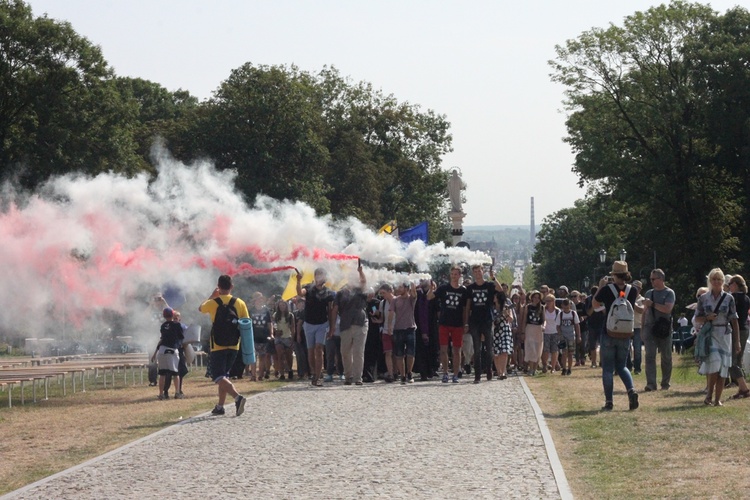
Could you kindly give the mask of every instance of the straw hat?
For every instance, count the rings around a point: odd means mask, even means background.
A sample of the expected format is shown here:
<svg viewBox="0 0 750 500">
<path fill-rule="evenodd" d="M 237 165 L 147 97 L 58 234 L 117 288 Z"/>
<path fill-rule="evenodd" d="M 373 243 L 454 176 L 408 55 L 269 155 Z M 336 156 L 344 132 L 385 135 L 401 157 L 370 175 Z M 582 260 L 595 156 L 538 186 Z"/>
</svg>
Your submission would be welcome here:
<svg viewBox="0 0 750 500">
<path fill-rule="evenodd" d="M 611 273 L 609 274 L 624 274 L 629 272 L 628 269 L 627 262 L 625 261 L 615 261 L 613 264 Z"/>
</svg>

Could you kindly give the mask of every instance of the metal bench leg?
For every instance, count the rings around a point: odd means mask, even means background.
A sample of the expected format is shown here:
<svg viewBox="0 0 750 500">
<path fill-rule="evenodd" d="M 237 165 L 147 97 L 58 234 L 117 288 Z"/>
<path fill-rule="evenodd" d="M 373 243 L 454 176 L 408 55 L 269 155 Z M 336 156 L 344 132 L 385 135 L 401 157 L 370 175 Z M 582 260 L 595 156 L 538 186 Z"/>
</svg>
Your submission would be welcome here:
<svg viewBox="0 0 750 500">
<path fill-rule="evenodd" d="M 45 400 L 48 400 L 48 389 L 49 377 L 45 377 L 44 381 L 45 393 Z"/>
<path fill-rule="evenodd" d="M 24 383 L 23 379 L 20 383 L 21 397 L 21 405 L 23 405 L 25 404 L 24 395 Z"/>
</svg>

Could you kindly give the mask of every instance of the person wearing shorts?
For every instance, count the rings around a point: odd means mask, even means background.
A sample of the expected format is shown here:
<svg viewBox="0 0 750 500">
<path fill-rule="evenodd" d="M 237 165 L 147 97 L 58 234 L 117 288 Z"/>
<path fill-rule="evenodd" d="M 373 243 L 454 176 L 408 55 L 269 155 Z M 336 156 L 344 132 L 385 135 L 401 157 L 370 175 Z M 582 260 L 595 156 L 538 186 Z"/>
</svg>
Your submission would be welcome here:
<svg viewBox="0 0 750 500">
<path fill-rule="evenodd" d="M 323 368 L 323 362 L 324 352 L 329 330 L 329 316 L 334 298 L 334 293 L 326 286 L 327 272 L 321 268 L 317 268 L 314 273 L 314 282 L 304 287 L 304 292 L 301 284 L 302 274 L 297 271 L 297 294 L 300 296 L 304 295 L 306 300 L 305 311 L 305 321 L 303 325 L 308 351 L 308 361 L 310 365 L 312 374 L 311 385 L 316 386 L 323 386 L 320 378 Z"/>
<path fill-rule="evenodd" d="M 227 394 L 234 398 L 237 417 L 243 413 L 247 399 L 238 393 L 228 376 L 229 371 L 233 365 L 239 350 L 240 344 L 239 338 L 236 345 L 230 346 L 222 346 L 214 343 L 213 330 L 210 337 L 210 360 L 212 377 L 218 388 L 218 403 L 211 412 L 214 415 L 225 415 L 224 405 Z M 224 304 L 228 304 L 232 298 L 231 292 L 233 285 L 231 277 L 227 275 L 223 275 L 218 278 L 218 283 L 210 297 L 199 306 L 199 312 L 209 315 L 213 324 L 218 307 L 217 298 Z M 245 302 L 236 297 L 234 305 L 238 319 L 249 318 L 249 314 Z"/>
<path fill-rule="evenodd" d="M 463 341 L 463 335 L 468 332 L 468 321 L 469 307 L 468 303 L 471 298 L 468 289 L 460 284 L 461 274 L 461 267 L 453 266 L 450 271 L 450 283 L 437 287 L 433 283 L 427 297 L 429 301 L 437 297 L 440 309 L 439 326 L 438 330 L 441 362 L 443 366 L 443 375 L 442 382 L 446 384 L 449 380 L 448 348 L 450 342 L 452 345 L 453 376 L 451 381 L 458 384 L 461 358 L 461 349 Z"/>
<path fill-rule="evenodd" d="M 546 373 L 548 369 L 553 372 L 557 367 L 560 337 L 558 336 L 556 323 L 560 310 L 555 305 L 555 296 L 549 293 L 544 299 L 544 306 L 543 313 L 545 322 L 543 327 L 544 341 L 542 355 L 542 372 Z"/>
<path fill-rule="evenodd" d="M 573 355 L 576 350 L 576 346 L 581 343 L 580 321 L 576 310 L 572 308 L 569 299 L 563 299 L 561 303 L 563 308 L 557 317 L 556 324 L 558 335 L 562 337 L 566 346 L 562 351 L 562 376 L 571 375 L 571 368 L 573 360 Z"/>
<path fill-rule="evenodd" d="M 393 331 L 393 354 L 396 367 L 400 375 L 402 384 L 413 383 L 414 379 L 412 373 L 416 348 L 416 325 L 414 312 L 417 298 L 416 284 L 402 283 L 397 286 L 394 293 L 393 288 L 389 285 L 381 287 L 381 292 L 392 307 L 395 315 Z"/>
</svg>

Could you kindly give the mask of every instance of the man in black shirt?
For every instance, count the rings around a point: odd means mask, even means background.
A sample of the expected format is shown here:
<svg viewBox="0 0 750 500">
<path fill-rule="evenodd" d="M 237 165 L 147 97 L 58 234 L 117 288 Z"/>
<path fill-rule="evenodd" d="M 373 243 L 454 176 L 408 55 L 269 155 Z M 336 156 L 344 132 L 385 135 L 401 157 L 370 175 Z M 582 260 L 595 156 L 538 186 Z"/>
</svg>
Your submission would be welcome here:
<svg viewBox="0 0 750 500">
<path fill-rule="evenodd" d="M 304 328 L 308 350 L 308 359 L 312 372 L 312 386 L 323 386 L 319 379 L 323 368 L 323 355 L 326 341 L 329 331 L 329 314 L 331 310 L 335 293 L 326 287 L 327 274 L 325 269 L 319 268 L 314 271 L 314 282 L 304 287 L 304 294 L 306 302 Z M 302 275 L 298 270 L 297 275 L 297 295 L 303 295 L 303 288 L 301 284 Z"/>
<path fill-rule="evenodd" d="M 452 342 L 453 373 L 452 382 L 459 383 L 458 375 L 460 368 L 462 342 L 464 333 L 468 333 L 468 320 L 470 295 L 466 287 L 460 284 L 461 274 L 461 267 L 453 266 L 450 271 L 450 283 L 437 287 L 433 284 L 427 296 L 428 301 L 437 298 L 440 306 L 439 329 L 440 356 L 444 373 L 442 383 L 449 382 L 448 373 L 449 368 L 448 361 L 448 350 L 449 342 Z"/>
<path fill-rule="evenodd" d="M 468 304 L 469 310 L 469 332 L 472 338 L 474 355 L 475 384 L 480 382 L 482 373 L 486 373 L 488 380 L 492 380 L 493 333 L 493 325 L 492 310 L 496 293 L 501 294 L 501 303 L 505 304 L 505 295 L 500 284 L 496 279 L 491 268 L 490 271 L 490 282 L 484 280 L 482 265 L 472 265 L 472 272 L 474 282 L 467 287 L 470 297 Z M 483 364 L 482 348 L 483 344 L 486 350 L 486 360 Z"/>
</svg>

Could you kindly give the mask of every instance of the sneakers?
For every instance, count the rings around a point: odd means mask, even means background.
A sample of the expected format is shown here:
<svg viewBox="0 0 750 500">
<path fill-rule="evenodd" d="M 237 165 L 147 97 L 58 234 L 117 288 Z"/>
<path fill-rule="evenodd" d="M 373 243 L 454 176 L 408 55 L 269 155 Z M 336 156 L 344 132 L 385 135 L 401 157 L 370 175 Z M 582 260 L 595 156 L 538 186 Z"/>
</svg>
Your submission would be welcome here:
<svg viewBox="0 0 750 500">
<path fill-rule="evenodd" d="M 164 400 L 164 396 L 163 394 L 159 394 L 157 398 L 157 399 L 161 401 L 162 400 Z"/>
<path fill-rule="evenodd" d="M 356 381 L 355 384 L 357 386 L 361 386 L 363 385 L 363 381 Z"/>
<path fill-rule="evenodd" d="M 333 382 L 333 375 L 326 375 L 323 380 L 325 382 Z"/>
<path fill-rule="evenodd" d="M 466 364 L 465 366 L 464 364 L 464 373 L 469 374 L 471 374 L 472 370 L 471 366 L 470 364 Z"/>
<path fill-rule="evenodd" d="M 644 389 L 644 392 L 651 392 L 656 390 L 655 388 L 647 385 Z"/>
<path fill-rule="evenodd" d="M 481 375 L 476 375 L 473 382 L 475 384 L 479 384 L 481 381 Z"/>
<path fill-rule="evenodd" d="M 639 406 L 638 398 L 638 394 L 634 389 L 628 392 L 629 406 L 629 410 L 634 410 L 638 408 Z"/>
<path fill-rule="evenodd" d="M 406 377 L 404 376 L 402 377 L 401 377 L 400 381 L 401 385 L 406 385 L 407 381 L 406 383 Z"/>
<path fill-rule="evenodd" d="M 487 381 L 492 381 L 493 379 L 493 373 L 494 372 L 491 371 L 487 372 L 486 377 Z"/>
<path fill-rule="evenodd" d="M 286 378 L 284 374 L 282 374 L 279 376 L 279 380 L 283 381 L 287 379 Z"/>
<path fill-rule="evenodd" d="M 453 375 L 452 379 L 452 383 L 459 383 L 459 377 L 457 375 Z"/>
<path fill-rule="evenodd" d="M 448 383 L 449 381 L 449 377 L 447 373 L 443 375 L 442 379 L 442 383 Z"/>
<path fill-rule="evenodd" d="M 414 383 L 414 378 L 412 373 L 408 373 L 407 376 L 407 383 Z"/>
<path fill-rule="evenodd" d="M 176 400 L 177 399 L 184 399 L 185 395 L 181 392 L 174 396 Z"/>
<path fill-rule="evenodd" d="M 168 400 L 169 398 L 169 393 L 166 391 L 164 391 L 163 395 L 163 399 Z"/>
<path fill-rule="evenodd" d="M 243 396 L 239 395 L 235 402 L 236 412 L 236 416 L 241 416 L 244 411 L 245 406 L 247 399 Z"/>
<path fill-rule="evenodd" d="M 217 404 L 211 412 L 212 415 L 224 415 L 225 413 L 225 411 L 223 407 L 219 407 Z"/>
<path fill-rule="evenodd" d="M 352 385 L 353 381 L 353 379 L 351 378 L 349 378 L 345 380 L 344 385 L 348 385 L 346 386 Z"/>
<path fill-rule="evenodd" d="M 394 379 L 392 375 L 388 374 L 387 373 L 384 379 L 386 383 L 390 383 L 394 382 Z"/>
<path fill-rule="evenodd" d="M 294 378 L 294 372 L 290 370 L 288 373 L 288 380 L 292 381 Z"/>
<path fill-rule="evenodd" d="M 613 402 L 609 401 L 607 401 L 602 409 L 604 411 L 612 411 L 613 409 Z"/>
</svg>

